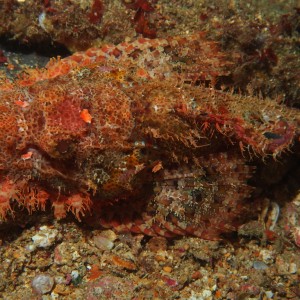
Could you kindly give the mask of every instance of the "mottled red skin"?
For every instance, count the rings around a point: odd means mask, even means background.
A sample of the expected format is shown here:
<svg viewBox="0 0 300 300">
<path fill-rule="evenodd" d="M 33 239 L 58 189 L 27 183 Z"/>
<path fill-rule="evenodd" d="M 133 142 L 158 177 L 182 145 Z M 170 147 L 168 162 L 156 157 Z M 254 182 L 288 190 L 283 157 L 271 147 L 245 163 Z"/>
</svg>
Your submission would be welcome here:
<svg viewBox="0 0 300 300">
<path fill-rule="evenodd" d="M 62 60 L 52 60 L 44 70 L 29 70 L 13 82 L 4 81 L 0 87 L 0 147 L 2 154 L 0 161 L 1 176 L 0 187 L 0 217 L 5 220 L 13 216 L 13 202 L 26 208 L 30 214 L 37 210 L 45 210 L 48 202 L 54 209 L 54 217 L 63 219 L 70 210 L 80 222 L 84 216 L 92 214 L 90 222 L 124 231 L 171 237 L 178 235 L 193 235 L 208 239 L 218 239 L 225 233 L 233 231 L 249 214 L 251 207 L 249 199 L 253 188 L 247 185 L 247 180 L 253 175 L 255 168 L 246 164 L 254 155 L 264 159 L 270 156 L 277 158 L 297 140 L 298 112 L 278 105 L 272 101 L 226 93 L 201 86 L 201 81 L 215 83 L 220 76 L 229 76 L 226 67 L 231 64 L 218 49 L 218 44 L 204 40 L 204 34 L 200 33 L 192 36 L 155 40 L 140 39 L 132 43 L 123 43 L 116 46 L 110 45 L 76 54 Z"/>
</svg>

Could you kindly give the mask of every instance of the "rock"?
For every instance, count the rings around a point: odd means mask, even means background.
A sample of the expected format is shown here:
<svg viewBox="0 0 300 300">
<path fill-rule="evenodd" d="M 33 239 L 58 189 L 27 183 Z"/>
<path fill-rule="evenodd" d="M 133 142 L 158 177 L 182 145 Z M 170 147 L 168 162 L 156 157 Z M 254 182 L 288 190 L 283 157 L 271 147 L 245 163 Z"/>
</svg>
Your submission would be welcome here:
<svg viewBox="0 0 300 300">
<path fill-rule="evenodd" d="M 58 230 L 49 228 L 48 226 L 42 226 L 41 225 L 40 230 L 36 235 L 35 234 L 32 238 L 35 247 L 46 248 L 52 246 L 55 242 L 58 234 Z"/>
<path fill-rule="evenodd" d="M 52 289 L 54 285 L 54 279 L 50 276 L 46 274 L 39 274 L 34 278 L 32 282 L 32 286 L 35 292 L 39 294 L 45 294 L 49 293 Z"/>
</svg>

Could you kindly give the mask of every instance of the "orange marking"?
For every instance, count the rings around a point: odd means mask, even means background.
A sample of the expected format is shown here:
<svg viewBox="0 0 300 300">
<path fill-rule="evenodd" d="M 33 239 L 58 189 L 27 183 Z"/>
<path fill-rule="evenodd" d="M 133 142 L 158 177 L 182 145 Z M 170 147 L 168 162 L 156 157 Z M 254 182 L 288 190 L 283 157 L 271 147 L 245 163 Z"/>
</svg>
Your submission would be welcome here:
<svg viewBox="0 0 300 300">
<path fill-rule="evenodd" d="M 90 270 L 90 272 L 88 276 L 88 280 L 91 281 L 96 279 L 103 273 L 100 270 L 98 265 L 97 264 L 93 264 Z"/>
<path fill-rule="evenodd" d="M 215 127 L 219 133 L 220 132 L 222 134 L 224 134 L 219 124 L 217 123 L 216 122 Z"/>
<path fill-rule="evenodd" d="M 210 126 L 209 122 L 205 121 L 201 126 L 202 133 L 203 132 L 205 132 Z"/>
<path fill-rule="evenodd" d="M 128 270 L 136 270 L 136 265 L 132 262 L 124 259 L 116 255 L 114 255 L 113 254 L 112 259 L 113 264 L 121 268 L 124 268 Z"/>
<path fill-rule="evenodd" d="M 15 66 L 14 65 L 9 63 L 7 66 L 7 69 L 10 70 L 10 71 L 15 69 Z"/>
<path fill-rule="evenodd" d="M 15 104 L 23 108 L 27 107 L 28 105 L 29 107 L 29 103 L 27 101 L 23 101 L 17 100 L 16 99 Z"/>
<path fill-rule="evenodd" d="M 21 154 L 21 158 L 24 160 L 27 160 L 31 158 L 33 153 L 32 151 L 28 151 L 28 152 L 22 155 Z"/>
<path fill-rule="evenodd" d="M 163 166 L 161 161 L 160 161 L 152 168 L 152 172 L 155 173 L 164 168 L 163 167 Z"/>
<path fill-rule="evenodd" d="M 89 112 L 88 109 L 84 109 L 80 112 L 80 116 L 84 122 L 89 123 L 91 123 L 92 117 Z"/>
<path fill-rule="evenodd" d="M 136 73 L 137 76 L 143 78 L 149 78 L 149 74 L 148 73 L 145 69 L 141 68 L 139 68 Z"/>
</svg>

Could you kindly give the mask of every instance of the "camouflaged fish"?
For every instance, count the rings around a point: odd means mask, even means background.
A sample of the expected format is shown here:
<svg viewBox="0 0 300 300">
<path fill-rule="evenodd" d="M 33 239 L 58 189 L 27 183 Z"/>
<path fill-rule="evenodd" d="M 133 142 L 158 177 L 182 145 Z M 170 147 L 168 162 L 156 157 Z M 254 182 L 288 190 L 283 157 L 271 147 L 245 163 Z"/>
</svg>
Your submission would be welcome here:
<svg viewBox="0 0 300 300">
<path fill-rule="evenodd" d="M 121 231 L 125 231 L 170 237 L 181 235 L 192 235 L 211 240 L 218 239 L 228 232 L 234 231 L 243 221 L 252 206 L 251 195 L 253 188 L 247 182 L 255 173 L 252 157 L 261 160 L 271 157 L 278 159 L 298 141 L 299 131 L 299 112 L 278 104 L 274 101 L 224 92 L 214 87 L 220 78 L 228 76 L 231 63 L 216 42 L 206 41 L 203 32 L 189 36 L 160 39 L 151 39 L 140 38 L 133 42 L 90 49 L 85 52 L 76 53 L 64 59 L 52 59 L 44 69 L 28 69 L 14 81 L 4 80 L 0 86 L 0 217 L 3 223 L 16 219 L 21 214 L 53 209 L 55 218 L 64 219 L 69 211 L 79 220 L 95 223 Z"/>
</svg>

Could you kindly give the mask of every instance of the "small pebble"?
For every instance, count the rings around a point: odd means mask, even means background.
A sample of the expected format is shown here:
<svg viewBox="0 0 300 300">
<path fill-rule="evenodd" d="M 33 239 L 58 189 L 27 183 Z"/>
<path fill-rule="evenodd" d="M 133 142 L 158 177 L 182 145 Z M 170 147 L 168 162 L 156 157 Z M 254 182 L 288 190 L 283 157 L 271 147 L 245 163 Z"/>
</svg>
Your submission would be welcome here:
<svg viewBox="0 0 300 300">
<path fill-rule="evenodd" d="M 71 272 L 71 276 L 72 280 L 71 280 L 74 286 L 78 286 L 81 282 L 82 281 L 82 277 L 81 276 L 77 270 L 74 270 Z"/>
<path fill-rule="evenodd" d="M 292 275 L 293 274 L 297 273 L 297 265 L 294 263 L 290 263 L 289 267 L 289 271 Z"/>
<path fill-rule="evenodd" d="M 271 291 L 265 291 L 265 295 L 266 295 L 268 299 L 272 299 L 274 295 L 275 294 Z"/>
<path fill-rule="evenodd" d="M 99 248 L 101 250 L 110 250 L 114 247 L 114 243 L 107 238 L 102 236 L 94 236 L 93 240 L 97 248 Z"/>
<path fill-rule="evenodd" d="M 203 290 L 201 294 L 202 299 L 207 299 L 211 297 L 212 296 L 212 292 L 209 290 Z"/>
<path fill-rule="evenodd" d="M 172 272 L 172 268 L 169 266 L 165 266 L 164 268 L 163 266 L 163 271 L 167 273 L 171 273 Z"/>
<path fill-rule="evenodd" d="M 167 250 L 167 240 L 165 238 L 161 237 L 152 237 L 149 241 L 147 245 L 150 251 L 154 252 L 163 251 Z"/>
<path fill-rule="evenodd" d="M 54 280 L 50 275 L 44 274 L 40 274 L 36 276 L 35 277 L 32 281 L 32 286 L 35 292 L 36 292 L 39 294 L 44 294 L 49 293 L 52 289 L 54 285 Z"/>
<path fill-rule="evenodd" d="M 49 247 L 54 244 L 55 241 L 58 234 L 58 230 L 49 228 L 48 226 L 41 226 L 39 232 L 35 235 L 32 238 L 35 247 L 45 248 Z"/>
<path fill-rule="evenodd" d="M 264 270 L 268 268 L 268 264 L 267 266 L 264 262 L 260 261 L 254 261 L 253 264 L 253 268 L 257 270 Z"/>
<path fill-rule="evenodd" d="M 71 273 L 72 280 L 77 280 L 79 276 L 79 272 L 77 270 L 73 270 Z"/>
<path fill-rule="evenodd" d="M 101 250 L 111 250 L 114 246 L 114 241 L 115 241 L 117 237 L 115 233 L 111 230 L 105 230 L 98 234 L 94 235 L 93 240 L 97 248 L 98 248 Z"/>
<path fill-rule="evenodd" d="M 268 263 L 272 263 L 274 260 L 274 252 L 266 249 L 262 249 L 259 254 L 260 254 L 261 259 L 265 262 Z"/>
</svg>

